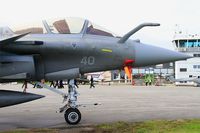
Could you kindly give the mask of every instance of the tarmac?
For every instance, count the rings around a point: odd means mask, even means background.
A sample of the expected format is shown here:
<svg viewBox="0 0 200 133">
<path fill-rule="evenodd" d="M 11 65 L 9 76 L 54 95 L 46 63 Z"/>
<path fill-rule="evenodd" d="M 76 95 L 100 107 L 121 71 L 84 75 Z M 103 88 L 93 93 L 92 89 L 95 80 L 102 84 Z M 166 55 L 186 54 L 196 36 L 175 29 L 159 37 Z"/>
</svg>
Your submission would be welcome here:
<svg viewBox="0 0 200 133">
<path fill-rule="evenodd" d="M 89 89 L 89 85 L 83 85 L 79 86 L 78 90 L 80 94 L 78 100 L 80 104 L 86 104 L 86 107 L 82 106 L 78 109 L 82 112 L 82 120 L 78 126 L 90 125 L 104 123 L 110 123 L 119 121 L 134 122 L 138 122 L 147 120 L 164 119 L 183 119 L 200 118 L 200 88 L 196 87 L 186 87 L 164 86 L 147 86 L 115 85 L 107 86 L 109 85 L 98 85 L 93 89 Z M 3 108 L 0 109 L 0 131 L 22 128 L 42 128 L 71 127 L 65 123 L 65 122 L 63 113 L 57 113 L 60 107 L 64 105 L 61 100 L 63 100 L 61 96 L 50 91 L 46 89 L 33 89 L 31 85 L 29 85 L 28 93 L 29 92 L 43 95 L 47 96 L 45 98 L 30 102 L 19 105 Z M 18 91 L 22 91 L 21 84 L 16 85 L 7 84 L 3 85 L 0 85 L 0 89 L 14 90 Z M 101 103 L 101 105 L 95 106 L 91 104 L 96 103 Z M 61 91 L 67 92 L 66 88 Z"/>
</svg>

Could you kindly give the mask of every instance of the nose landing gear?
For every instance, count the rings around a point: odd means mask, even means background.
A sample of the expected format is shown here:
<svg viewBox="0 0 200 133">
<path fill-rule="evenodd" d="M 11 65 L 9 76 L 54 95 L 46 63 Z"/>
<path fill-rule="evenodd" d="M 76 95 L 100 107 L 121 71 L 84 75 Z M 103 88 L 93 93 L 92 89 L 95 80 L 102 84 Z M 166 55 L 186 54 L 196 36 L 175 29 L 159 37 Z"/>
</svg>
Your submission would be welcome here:
<svg viewBox="0 0 200 133">
<path fill-rule="evenodd" d="M 66 103 L 63 107 L 61 107 L 59 112 L 61 112 L 59 113 L 65 112 L 64 115 L 64 117 L 67 123 L 73 125 L 78 124 L 80 122 L 81 118 L 81 114 L 79 110 L 78 111 L 77 99 L 78 93 L 76 89 L 76 87 L 74 83 L 74 79 L 72 79 L 69 81 L 68 88 L 68 93 L 66 94 L 54 88 L 48 86 L 44 84 L 38 82 L 37 84 L 38 84 L 43 87 L 48 89 L 58 94 L 63 96 L 64 99 L 63 102 L 67 101 L 67 105 Z"/>
<path fill-rule="evenodd" d="M 67 94 L 64 98 L 64 101 L 68 101 L 66 105 L 64 107 L 60 108 L 60 112 L 61 112 L 65 111 L 64 115 L 65 119 L 68 124 L 74 125 L 79 123 L 81 119 L 81 114 L 79 110 L 78 111 L 77 99 L 78 93 L 76 89 L 76 87 L 74 83 L 74 80 L 73 79 L 69 81 L 68 88 L 68 96 Z"/>
</svg>

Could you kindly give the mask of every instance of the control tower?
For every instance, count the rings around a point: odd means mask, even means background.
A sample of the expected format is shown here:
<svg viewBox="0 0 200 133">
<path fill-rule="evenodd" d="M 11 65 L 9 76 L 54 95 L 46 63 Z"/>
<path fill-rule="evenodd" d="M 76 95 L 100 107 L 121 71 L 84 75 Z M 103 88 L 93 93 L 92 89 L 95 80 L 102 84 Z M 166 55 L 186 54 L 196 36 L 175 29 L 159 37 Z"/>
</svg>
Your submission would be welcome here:
<svg viewBox="0 0 200 133">
<path fill-rule="evenodd" d="M 182 52 L 185 54 L 187 54 L 193 56 L 194 58 L 189 59 L 181 61 L 176 61 L 175 64 L 175 77 L 176 79 L 185 78 L 189 78 L 196 77 L 200 78 L 200 36 L 196 35 L 188 35 L 190 34 L 185 35 L 180 32 L 177 34 L 175 34 L 173 41 L 172 41 L 175 48 L 178 52 Z M 196 83 L 192 82 L 182 81 L 184 82 L 176 82 L 176 85 L 191 85 L 196 86 Z"/>
</svg>

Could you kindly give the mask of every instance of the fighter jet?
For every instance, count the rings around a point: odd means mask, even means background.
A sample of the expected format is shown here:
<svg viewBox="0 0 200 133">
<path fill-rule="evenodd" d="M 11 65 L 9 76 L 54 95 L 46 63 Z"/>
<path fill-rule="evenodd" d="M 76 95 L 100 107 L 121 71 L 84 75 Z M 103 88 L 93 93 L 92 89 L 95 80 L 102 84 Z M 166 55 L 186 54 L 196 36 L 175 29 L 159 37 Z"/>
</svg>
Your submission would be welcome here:
<svg viewBox="0 0 200 133">
<path fill-rule="evenodd" d="M 65 112 L 64 115 L 66 122 L 70 124 L 76 124 L 80 122 L 81 118 L 81 114 L 78 109 L 77 98 L 78 97 L 76 88 L 73 79 L 77 78 L 86 73 L 111 70 L 124 69 L 129 78 L 130 78 L 132 67 L 140 67 L 186 59 L 191 57 L 184 54 L 150 45 L 144 44 L 137 40 L 133 40 L 129 39 L 132 35 L 144 27 L 151 26 L 158 26 L 161 24 L 155 23 L 145 23 L 141 24 L 123 36 L 121 37 L 117 36 L 110 32 L 94 24 L 88 20 L 82 19 L 67 18 L 65 19 L 47 21 L 43 21 L 43 26 L 29 27 L 25 29 L 18 29 L 14 31 L 9 28 L 5 27 L 0 28 L 0 82 L 2 83 L 9 82 L 24 81 L 28 82 L 35 81 L 41 86 L 63 96 L 65 102 L 67 102 L 64 107 L 60 108 L 60 112 Z M 29 96 L 22 95 L 18 92 L 9 92 L 1 92 L 0 101 L 6 101 L 7 105 L 0 102 L 0 107 L 3 107 L 29 101 L 31 100 Z M 48 86 L 44 83 L 38 81 L 45 80 L 51 81 L 58 80 L 69 80 L 69 84 L 68 93 L 66 94 Z M 34 96 L 30 94 L 32 100 L 35 99 L 43 97 L 39 95 Z M 15 94 L 15 98 L 11 96 Z M 11 102 L 15 99 L 15 103 Z"/>
</svg>

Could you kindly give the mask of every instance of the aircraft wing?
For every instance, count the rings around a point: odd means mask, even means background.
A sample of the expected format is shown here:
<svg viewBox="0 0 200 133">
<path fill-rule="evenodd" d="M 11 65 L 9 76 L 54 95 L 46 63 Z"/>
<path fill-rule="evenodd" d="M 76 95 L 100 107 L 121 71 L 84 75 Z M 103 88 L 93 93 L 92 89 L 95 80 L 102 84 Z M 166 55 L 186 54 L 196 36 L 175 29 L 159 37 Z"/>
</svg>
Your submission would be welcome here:
<svg viewBox="0 0 200 133">
<path fill-rule="evenodd" d="M 27 35 L 28 34 L 30 33 L 25 33 L 23 34 L 17 35 L 10 37 L 9 37 L 5 39 L 1 39 L 0 41 L 0 45 L 2 45 L 12 43 L 21 38 Z"/>
<path fill-rule="evenodd" d="M 174 77 L 170 76 L 169 75 L 169 80 L 173 82 L 187 81 L 192 81 L 190 82 L 194 81 L 192 82 L 197 82 L 197 77 L 189 78 L 185 78 L 175 79 Z M 199 82 L 200 82 L 200 81 L 199 80 Z"/>
<path fill-rule="evenodd" d="M 194 78 L 189 78 L 177 79 L 175 82 L 185 81 L 194 82 L 198 84 L 200 84 L 200 79 L 196 77 L 192 77 Z"/>
<path fill-rule="evenodd" d="M 198 78 L 197 77 L 194 81 L 195 83 L 200 84 L 200 79 Z"/>
<path fill-rule="evenodd" d="M 198 78 L 194 77 L 196 78 L 186 78 L 176 79 L 176 82 L 183 81 L 194 81 Z"/>
</svg>

